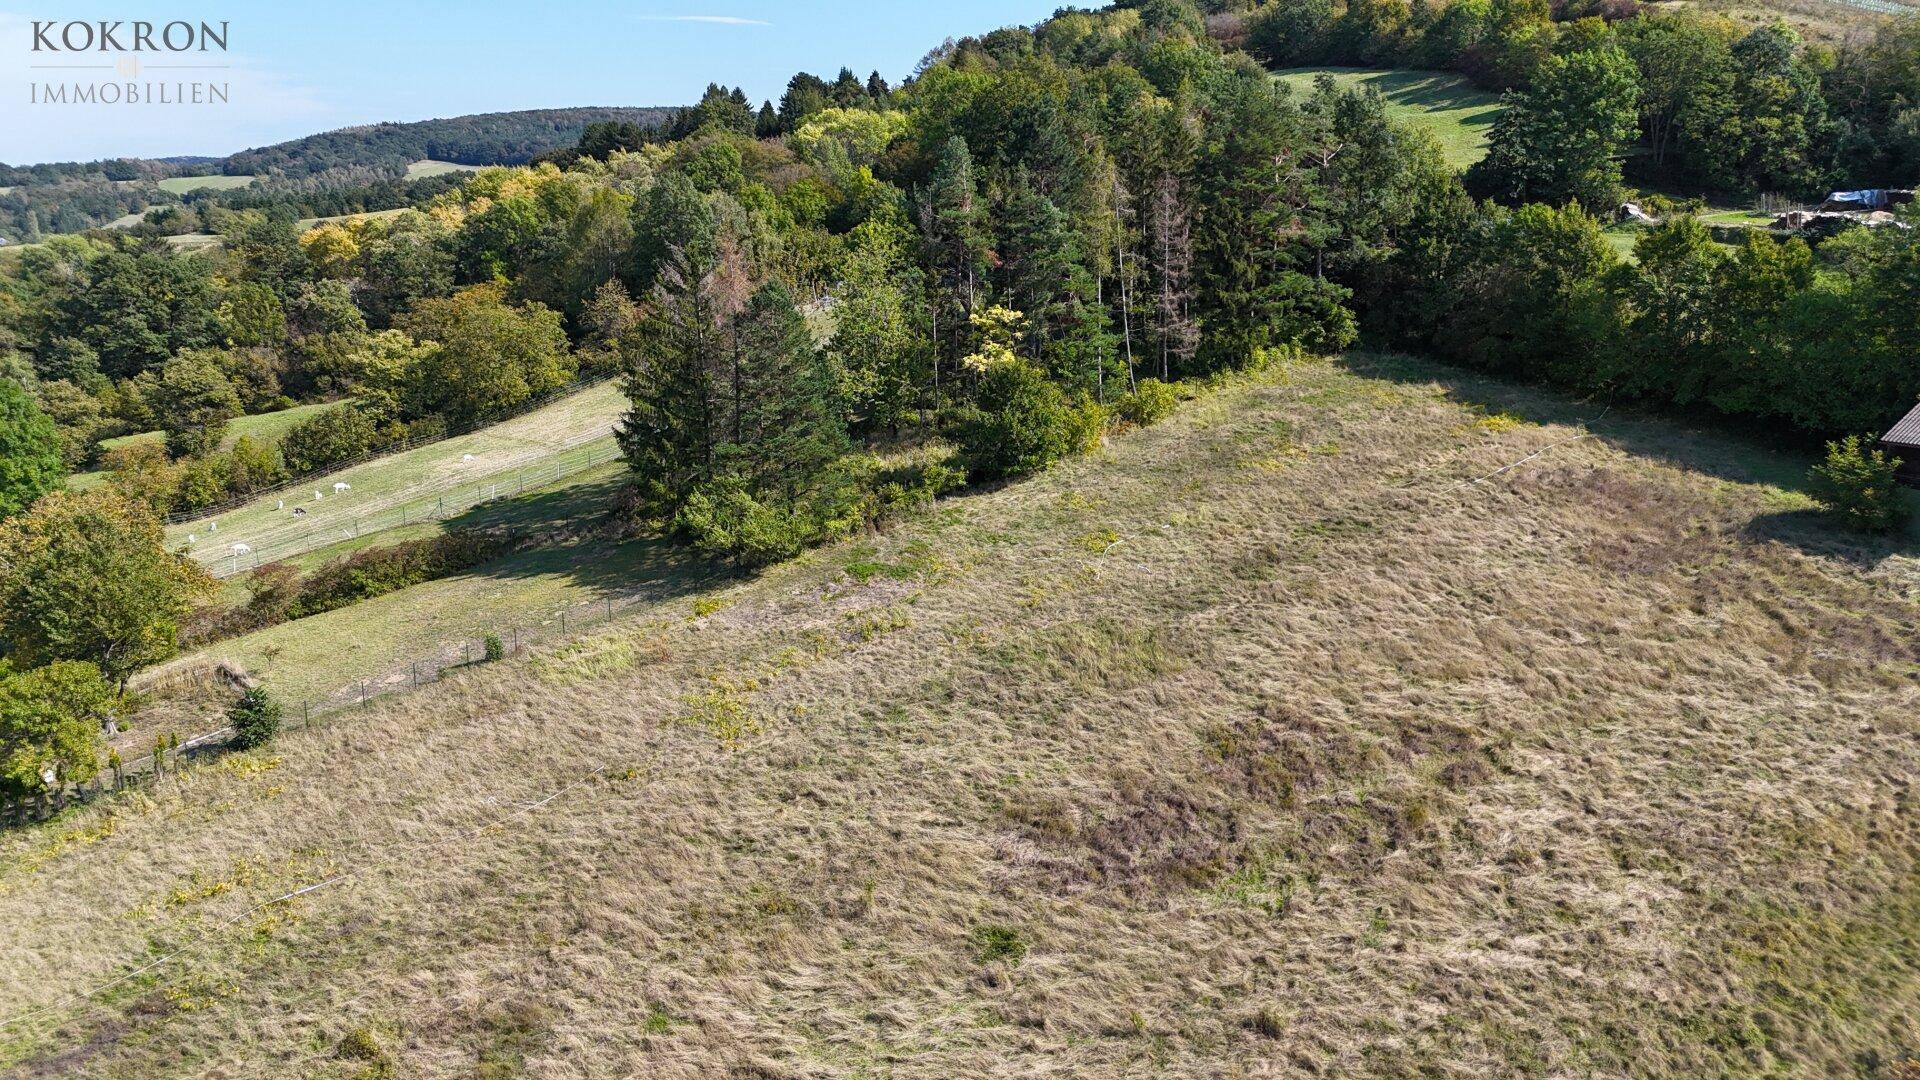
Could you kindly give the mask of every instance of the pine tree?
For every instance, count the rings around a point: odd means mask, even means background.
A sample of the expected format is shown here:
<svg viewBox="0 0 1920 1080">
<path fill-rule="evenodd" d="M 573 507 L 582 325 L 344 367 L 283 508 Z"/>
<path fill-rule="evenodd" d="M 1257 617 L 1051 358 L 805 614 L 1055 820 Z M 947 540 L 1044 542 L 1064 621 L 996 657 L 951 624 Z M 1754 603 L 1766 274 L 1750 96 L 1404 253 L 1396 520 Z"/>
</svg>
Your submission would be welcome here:
<svg viewBox="0 0 1920 1080">
<path fill-rule="evenodd" d="M 865 87 L 851 69 L 843 66 L 840 70 L 830 90 L 830 96 L 835 104 L 846 109 L 862 104 L 866 99 L 866 91 Z"/>
<path fill-rule="evenodd" d="M 1032 357 L 1059 380 L 1080 384 L 1098 396 L 1104 389 L 1104 366 L 1108 345 L 1104 314 L 1097 305 L 1095 277 L 1087 265 L 1085 249 L 1073 224 L 1052 200 L 1024 186 L 1007 205 L 1007 256 L 1003 266 L 1007 301 L 1027 315 L 1023 336 Z"/>
<path fill-rule="evenodd" d="M 731 325 L 728 382 L 721 389 L 720 428 L 725 438 L 715 451 L 719 470 L 741 480 L 756 501 L 790 507 L 816 486 L 820 474 L 847 449 L 844 417 L 836 399 L 834 380 L 786 286 L 774 280 L 760 286 Z"/>
<path fill-rule="evenodd" d="M 713 374 L 727 362 L 730 351 L 722 325 L 724 303 L 718 281 L 717 251 L 712 244 L 670 245 L 659 272 L 648 315 L 621 344 L 630 374 L 626 390 L 632 408 L 615 434 L 647 505 L 662 517 L 669 516 L 712 474 L 715 433 Z"/>
<path fill-rule="evenodd" d="M 988 257 L 982 211 L 972 158 L 964 139 L 956 134 L 943 146 L 940 158 L 919 207 L 920 225 L 927 244 L 928 260 L 933 269 L 932 285 L 936 294 L 931 329 L 935 356 L 932 372 L 934 396 L 938 400 L 943 353 L 955 350 L 964 338 L 957 330 L 967 324 L 978 305 L 979 279 Z M 949 300 L 959 307 L 957 317 L 946 320 L 955 328 L 947 333 L 943 349 L 941 311 Z"/>
<path fill-rule="evenodd" d="M 964 139 L 956 134 L 944 146 L 931 183 L 928 202 L 931 219 L 930 232 L 942 270 L 949 284 L 962 298 L 965 313 L 969 316 L 978 303 L 978 278 L 985 262 L 986 246 L 983 216 L 972 156 Z"/>
</svg>

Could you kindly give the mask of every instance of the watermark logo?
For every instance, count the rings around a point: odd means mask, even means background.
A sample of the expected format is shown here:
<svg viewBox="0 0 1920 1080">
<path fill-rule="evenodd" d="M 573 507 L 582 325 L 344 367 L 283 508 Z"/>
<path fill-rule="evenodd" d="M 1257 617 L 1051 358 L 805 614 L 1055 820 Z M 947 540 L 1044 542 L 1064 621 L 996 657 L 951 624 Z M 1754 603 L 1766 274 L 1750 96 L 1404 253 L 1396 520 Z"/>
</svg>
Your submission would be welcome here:
<svg viewBox="0 0 1920 1080">
<path fill-rule="evenodd" d="M 30 80 L 30 104 L 141 104 L 216 105 L 230 102 L 230 83 L 220 76 L 184 73 L 226 71 L 232 66 L 225 60 L 230 36 L 229 22 L 175 20 L 157 23 L 143 20 L 33 20 L 30 25 L 35 61 L 28 66 L 40 74 Z"/>
</svg>

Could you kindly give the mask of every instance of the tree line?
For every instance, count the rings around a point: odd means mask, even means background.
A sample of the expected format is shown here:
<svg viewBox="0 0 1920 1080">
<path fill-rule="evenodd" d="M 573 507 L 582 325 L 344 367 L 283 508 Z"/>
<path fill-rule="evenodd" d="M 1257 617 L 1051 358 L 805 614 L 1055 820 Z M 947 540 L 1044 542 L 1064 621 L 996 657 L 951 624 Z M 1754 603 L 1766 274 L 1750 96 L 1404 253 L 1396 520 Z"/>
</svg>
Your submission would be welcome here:
<svg viewBox="0 0 1920 1080">
<path fill-rule="evenodd" d="M 1920 49 L 1920 18 L 1884 18 L 1837 44 L 1806 43 L 1783 22 L 1751 27 L 1699 9 L 1658 9 L 1625 0 L 1587 0 L 1550 6 L 1545 0 L 1463 0 L 1442 4 L 1365 0 L 1337 7 L 1328 0 L 1273 0 L 1234 17 L 1234 32 L 1254 55 L 1275 66 L 1345 64 L 1457 71 L 1485 88 L 1515 92 L 1506 123 L 1528 123 L 1535 106 L 1564 111 L 1569 105 L 1548 100 L 1575 75 L 1604 80 L 1607 93 L 1588 100 L 1624 103 L 1636 174 L 1645 182 L 1728 194 L 1776 193 L 1807 200 L 1833 187 L 1910 187 L 1920 175 L 1920 72 L 1912 59 Z M 1549 155 L 1555 148 L 1543 131 L 1530 142 Z M 1496 186 L 1481 193 L 1533 195 Z"/>
</svg>

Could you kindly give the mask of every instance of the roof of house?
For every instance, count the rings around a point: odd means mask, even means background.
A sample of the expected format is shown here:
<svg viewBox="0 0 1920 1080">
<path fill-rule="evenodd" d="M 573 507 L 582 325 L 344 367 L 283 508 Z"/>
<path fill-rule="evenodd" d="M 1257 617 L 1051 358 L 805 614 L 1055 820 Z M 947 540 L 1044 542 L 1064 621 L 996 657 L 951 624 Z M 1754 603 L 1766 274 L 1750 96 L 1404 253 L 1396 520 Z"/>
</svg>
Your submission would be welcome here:
<svg viewBox="0 0 1920 1080">
<path fill-rule="evenodd" d="M 1882 438 L 1883 442 L 1907 446 L 1920 446 L 1920 405 L 1917 405 L 1892 426 Z"/>
</svg>

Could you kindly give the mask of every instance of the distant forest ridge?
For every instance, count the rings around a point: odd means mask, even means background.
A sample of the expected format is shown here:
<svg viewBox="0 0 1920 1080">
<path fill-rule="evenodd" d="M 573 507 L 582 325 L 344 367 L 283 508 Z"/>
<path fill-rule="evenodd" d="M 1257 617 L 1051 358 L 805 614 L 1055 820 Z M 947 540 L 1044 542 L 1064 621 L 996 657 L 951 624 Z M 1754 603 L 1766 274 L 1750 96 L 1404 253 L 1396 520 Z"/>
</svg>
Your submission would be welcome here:
<svg viewBox="0 0 1920 1080">
<path fill-rule="evenodd" d="M 343 128 L 232 155 L 222 161 L 220 171 L 230 175 L 271 173 L 310 174 L 341 166 L 384 167 L 403 171 L 410 162 L 427 158 L 469 165 L 524 164 L 543 151 L 574 144 L 590 123 L 627 122 L 646 127 L 664 126 L 679 110 L 671 107 L 583 107 L 479 114 L 406 123 L 389 122 Z"/>
<path fill-rule="evenodd" d="M 281 174 L 309 175 L 340 167 L 387 169 L 402 173 L 411 161 L 429 158 L 470 165 L 523 164 L 543 151 L 575 143 L 588 124 L 619 120 L 650 127 L 667 123 L 679 110 L 674 107 L 578 107 L 475 114 L 413 122 L 387 122 L 347 127 L 219 157 L 181 156 L 153 159 L 121 159 L 12 166 L 0 163 L 0 186 L 44 185 L 77 180 L 157 180 L 172 176 L 218 173 L 229 175 Z"/>
<path fill-rule="evenodd" d="M 387 122 L 342 128 L 222 157 L 133 158 L 14 166 L 0 164 L 0 242 L 35 242 L 47 234 L 72 233 L 126 221 L 157 207 L 245 209 L 278 206 L 297 216 L 323 216 L 405 206 L 412 197 L 408 165 L 423 158 L 475 166 L 526 164 L 541 153 L 575 145 L 590 124 L 619 121 L 653 129 L 668 124 L 681 110 L 671 107 L 581 107 L 477 114 L 412 122 Z M 162 186 L 178 177 L 221 176 L 260 177 L 260 182 L 246 185 Z"/>
</svg>

